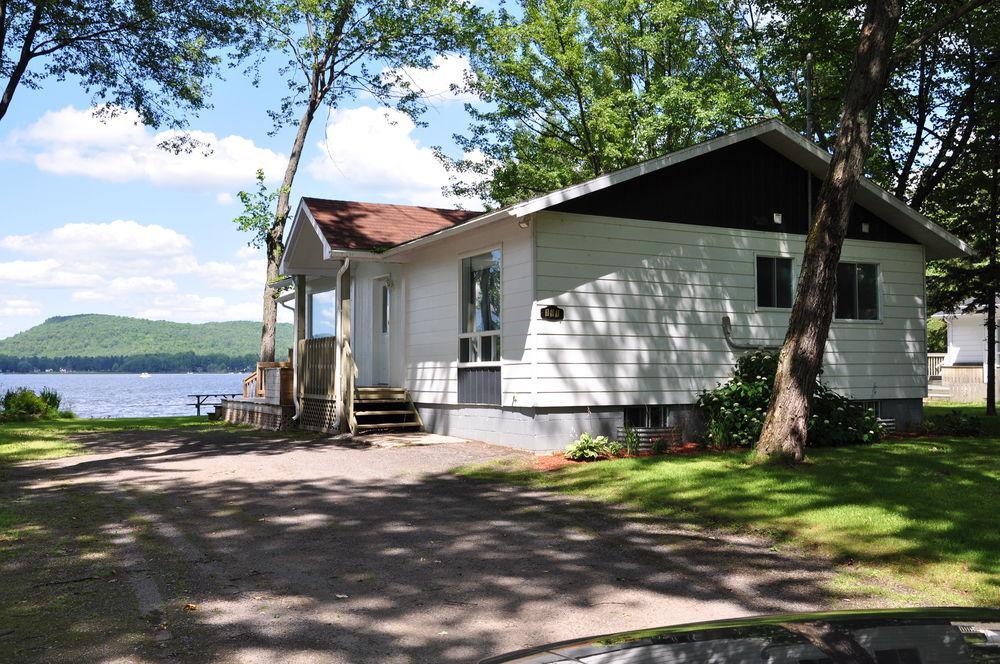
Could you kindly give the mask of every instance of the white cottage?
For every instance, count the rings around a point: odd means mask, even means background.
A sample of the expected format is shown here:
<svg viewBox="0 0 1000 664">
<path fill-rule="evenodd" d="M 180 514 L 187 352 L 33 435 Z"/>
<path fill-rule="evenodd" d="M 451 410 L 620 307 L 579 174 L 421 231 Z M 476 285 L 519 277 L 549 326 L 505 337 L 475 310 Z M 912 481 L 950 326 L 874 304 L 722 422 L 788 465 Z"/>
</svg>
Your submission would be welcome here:
<svg viewBox="0 0 1000 664">
<path fill-rule="evenodd" d="M 964 402 L 985 400 L 988 363 L 987 342 L 987 317 L 985 311 L 967 311 L 971 306 L 971 299 L 961 305 L 953 312 L 941 312 L 934 314 L 935 318 L 943 319 L 947 325 L 947 351 L 941 362 L 939 369 L 941 382 L 935 390 L 935 396 L 947 397 L 953 401 Z M 1000 368 L 1000 360 L 996 364 Z"/>
<path fill-rule="evenodd" d="M 609 434 L 620 424 L 698 426 L 693 404 L 699 392 L 727 378 L 738 354 L 746 347 L 780 346 L 788 320 L 811 211 L 830 157 L 781 122 L 770 121 L 574 186 L 488 213 L 303 198 L 294 217 L 281 270 L 293 280 L 296 313 L 295 416 L 302 426 L 360 432 L 392 427 L 419 429 L 533 449 L 557 449 L 584 431 Z M 924 273 L 926 259 L 966 256 L 967 246 L 869 181 L 860 185 L 842 257 L 836 313 L 826 350 L 824 380 L 839 392 L 874 404 L 901 428 L 919 420 L 927 387 Z"/>
</svg>

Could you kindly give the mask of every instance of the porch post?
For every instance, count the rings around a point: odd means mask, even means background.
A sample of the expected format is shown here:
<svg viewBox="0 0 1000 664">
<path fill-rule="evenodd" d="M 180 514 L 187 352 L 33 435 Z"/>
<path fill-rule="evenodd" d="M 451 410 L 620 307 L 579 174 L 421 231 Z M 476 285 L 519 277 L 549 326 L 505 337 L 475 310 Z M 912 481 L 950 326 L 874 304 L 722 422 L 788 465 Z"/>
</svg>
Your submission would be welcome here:
<svg viewBox="0 0 1000 664">
<path fill-rule="evenodd" d="M 304 357 L 306 330 L 306 280 L 305 275 L 294 275 L 295 302 L 294 311 L 294 326 L 295 336 L 293 350 L 293 368 L 295 379 L 297 401 L 304 397 L 303 377 L 301 368 Z"/>
<path fill-rule="evenodd" d="M 340 416 L 340 428 L 342 432 L 349 432 L 352 413 L 354 377 L 354 360 L 351 339 L 351 268 L 349 263 L 337 284 L 338 316 L 338 326 L 337 333 L 341 338 L 340 355 L 337 359 L 337 364 L 341 367 L 339 384 L 337 386 L 337 406 Z"/>
</svg>

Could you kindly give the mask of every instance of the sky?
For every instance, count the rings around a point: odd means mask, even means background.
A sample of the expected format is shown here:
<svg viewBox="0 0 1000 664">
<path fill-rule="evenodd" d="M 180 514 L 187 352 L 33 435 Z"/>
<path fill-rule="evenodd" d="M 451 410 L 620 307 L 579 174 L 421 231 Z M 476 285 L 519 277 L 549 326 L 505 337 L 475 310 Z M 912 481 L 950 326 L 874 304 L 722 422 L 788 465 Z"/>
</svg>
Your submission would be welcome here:
<svg viewBox="0 0 1000 664">
<path fill-rule="evenodd" d="M 276 69 L 263 76 L 259 87 L 253 87 L 240 70 L 229 70 L 213 86 L 212 107 L 189 119 L 189 132 L 211 148 L 177 156 L 156 146 L 171 133 L 143 126 L 129 112 L 103 122 L 93 115 L 92 98 L 74 81 L 44 81 L 41 89 L 19 88 L 0 129 L 0 338 L 5 338 L 59 314 L 104 313 L 193 323 L 224 320 L 259 320 L 265 264 L 262 251 L 252 248 L 232 220 L 243 211 L 235 193 L 253 189 L 256 170 L 263 168 L 271 186 L 278 186 L 295 131 L 288 127 L 273 136 L 268 110 L 276 107 L 286 88 Z M 455 155 L 454 133 L 463 131 L 469 121 L 462 102 L 475 100 L 448 90 L 451 82 L 461 83 L 465 61 L 455 56 L 436 56 L 436 69 L 406 71 L 415 86 L 427 92 L 429 103 L 422 128 L 396 110 L 381 107 L 374 99 L 359 97 L 317 117 L 310 131 L 292 193 L 293 209 L 300 196 L 451 207 L 478 208 L 478 202 L 449 200 L 441 193 L 448 176 L 434 155 L 433 145 Z"/>
</svg>

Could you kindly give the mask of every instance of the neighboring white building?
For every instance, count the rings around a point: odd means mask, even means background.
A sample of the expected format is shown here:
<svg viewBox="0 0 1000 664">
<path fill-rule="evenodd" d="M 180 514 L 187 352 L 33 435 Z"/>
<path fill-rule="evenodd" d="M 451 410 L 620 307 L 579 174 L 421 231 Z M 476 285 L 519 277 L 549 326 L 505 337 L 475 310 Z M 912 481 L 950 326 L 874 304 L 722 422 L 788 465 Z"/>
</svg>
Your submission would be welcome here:
<svg viewBox="0 0 1000 664">
<path fill-rule="evenodd" d="M 952 401 L 975 401 L 985 398 L 985 387 L 988 361 L 986 317 L 986 312 L 965 312 L 968 302 L 957 308 L 955 313 L 937 312 L 933 317 L 943 319 L 947 325 L 947 351 L 941 363 L 941 382 Z"/>
<path fill-rule="evenodd" d="M 786 329 L 810 214 L 830 157 L 780 122 L 770 121 L 569 188 L 488 213 L 303 199 L 295 215 L 280 271 L 293 277 L 296 289 L 300 421 L 310 426 L 365 431 L 385 422 L 376 403 L 406 389 L 418 413 L 403 419 L 413 428 L 535 449 L 560 448 L 582 432 L 611 433 L 624 422 L 698 426 L 693 404 L 699 392 L 727 379 L 742 346 L 780 345 Z M 823 378 L 831 387 L 855 399 L 878 402 L 883 417 L 895 417 L 900 429 L 920 419 L 927 388 L 924 273 L 925 260 L 968 255 L 963 243 L 867 180 L 860 186 L 842 256 L 837 312 L 826 350 Z M 722 318 L 732 320 L 732 339 L 723 332 Z"/>
</svg>

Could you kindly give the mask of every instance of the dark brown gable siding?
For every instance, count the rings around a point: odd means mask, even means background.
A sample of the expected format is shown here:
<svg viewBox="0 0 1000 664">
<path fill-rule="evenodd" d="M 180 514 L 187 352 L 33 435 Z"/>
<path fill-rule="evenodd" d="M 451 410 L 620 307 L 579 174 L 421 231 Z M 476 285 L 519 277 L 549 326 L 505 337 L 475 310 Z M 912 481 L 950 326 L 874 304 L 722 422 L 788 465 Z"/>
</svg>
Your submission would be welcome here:
<svg viewBox="0 0 1000 664">
<path fill-rule="evenodd" d="M 596 192 L 554 206 L 551 210 L 615 217 L 800 234 L 807 233 L 807 171 L 756 139 L 750 139 Z M 913 240 L 861 207 L 855 204 L 847 234 L 848 238 L 917 244 Z M 822 182 L 813 176 L 814 204 Z M 774 212 L 782 213 L 782 224 L 773 223 Z M 869 233 L 861 233 L 861 222 L 869 222 Z"/>
</svg>

